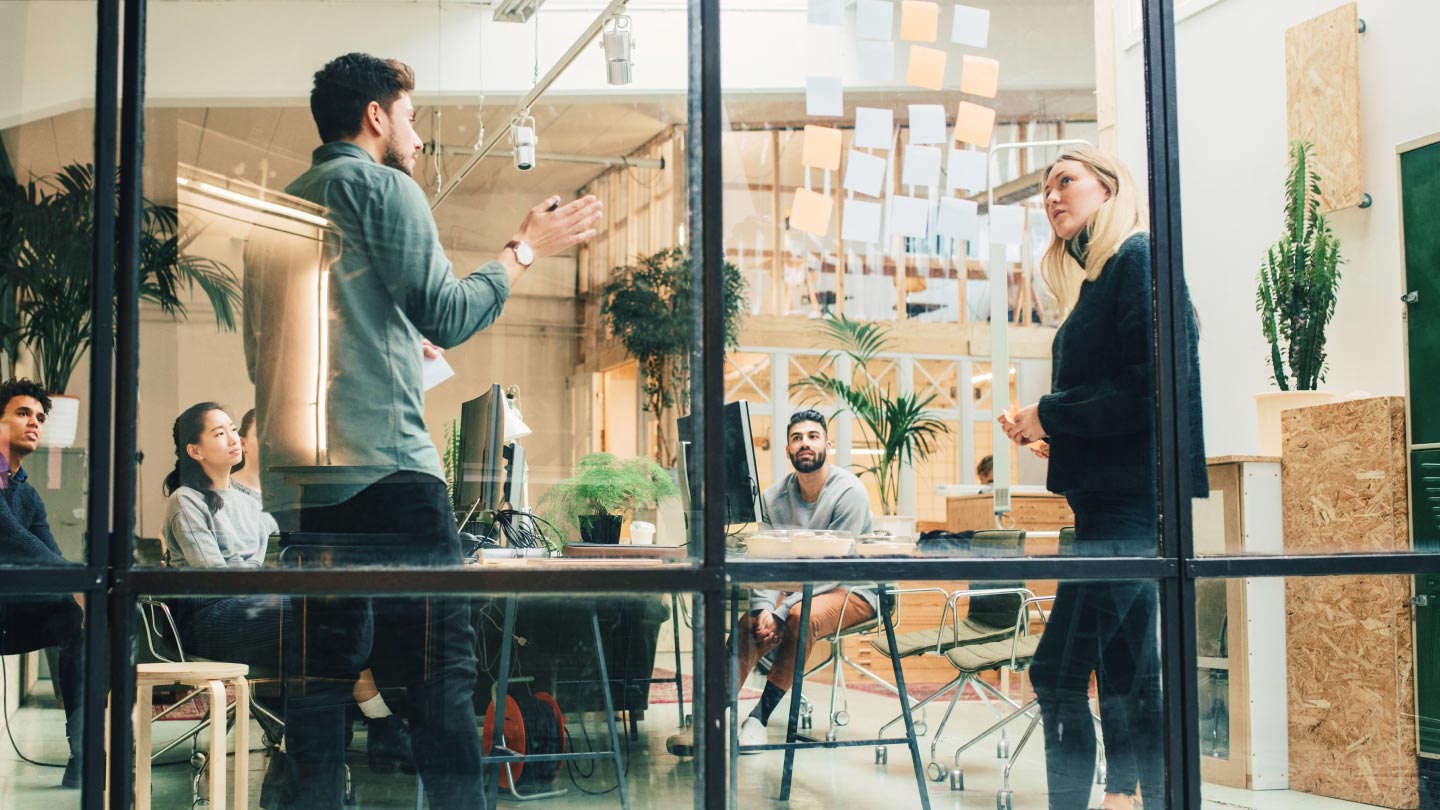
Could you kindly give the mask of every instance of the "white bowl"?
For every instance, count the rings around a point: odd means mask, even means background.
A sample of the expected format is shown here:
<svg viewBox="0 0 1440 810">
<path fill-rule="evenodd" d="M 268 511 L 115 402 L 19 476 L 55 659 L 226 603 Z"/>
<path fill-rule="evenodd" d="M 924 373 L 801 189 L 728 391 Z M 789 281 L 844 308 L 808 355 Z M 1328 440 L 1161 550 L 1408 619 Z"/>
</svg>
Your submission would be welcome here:
<svg viewBox="0 0 1440 810">
<path fill-rule="evenodd" d="M 855 544 L 854 537 L 820 534 L 812 534 L 805 536 L 797 534 L 791 538 L 791 544 L 794 549 L 795 556 L 799 558 L 815 558 L 846 557 L 850 555 Z"/>
<path fill-rule="evenodd" d="M 794 544 L 788 535 L 772 533 L 757 533 L 746 538 L 745 543 L 747 550 L 747 556 L 786 559 L 792 559 L 797 556 Z"/>
<path fill-rule="evenodd" d="M 856 554 L 861 557 L 894 557 L 898 556 L 911 557 L 918 556 L 918 547 L 915 543 L 902 541 L 887 541 L 859 542 L 855 548 Z"/>
</svg>

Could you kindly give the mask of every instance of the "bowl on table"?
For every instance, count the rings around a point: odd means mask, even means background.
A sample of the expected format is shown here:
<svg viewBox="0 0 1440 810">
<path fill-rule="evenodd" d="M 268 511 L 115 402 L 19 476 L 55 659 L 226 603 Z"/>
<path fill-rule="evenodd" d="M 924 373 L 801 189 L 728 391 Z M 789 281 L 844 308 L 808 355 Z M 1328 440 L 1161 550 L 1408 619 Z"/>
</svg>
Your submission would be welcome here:
<svg viewBox="0 0 1440 810">
<path fill-rule="evenodd" d="M 790 540 L 796 557 L 805 559 L 843 557 L 850 556 L 855 544 L 855 538 L 847 532 L 831 531 L 798 531 L 792 533 Z"/>
</svg>

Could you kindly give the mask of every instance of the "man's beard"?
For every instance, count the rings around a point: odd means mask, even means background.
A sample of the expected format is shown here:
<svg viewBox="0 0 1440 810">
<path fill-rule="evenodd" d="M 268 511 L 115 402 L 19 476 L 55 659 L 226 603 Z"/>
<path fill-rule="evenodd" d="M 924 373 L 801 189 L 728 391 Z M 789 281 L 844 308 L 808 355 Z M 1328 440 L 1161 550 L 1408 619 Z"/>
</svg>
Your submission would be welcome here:
<svg viewBox="0 0 1440 810">
<path fill-rule="evenodd" d="M 800 460 L 796 454 L 787 454 L 792 465 L 797 472 L 804 473 L 811 473 L 821 468 L 825 465 L 827 458 L 827 451 L 823 448 L 814 452 L 808 460 Z"/>
<path fill-rule="evenodd" d="M 407 157 L 401 149 L 394 143 L 387 143 L 384 154 L 382 156 L 382 165 L 399 170 L 408 175 L 412 174 L 411 169 L 407 161 Z"/>
</svg>

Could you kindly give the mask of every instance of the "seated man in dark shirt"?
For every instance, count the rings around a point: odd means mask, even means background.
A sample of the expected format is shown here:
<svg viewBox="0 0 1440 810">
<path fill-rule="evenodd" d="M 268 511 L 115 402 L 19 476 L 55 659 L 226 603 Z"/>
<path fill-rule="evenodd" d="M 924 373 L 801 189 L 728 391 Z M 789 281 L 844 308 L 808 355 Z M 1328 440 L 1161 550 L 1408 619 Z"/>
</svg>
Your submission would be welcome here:
<svg viewBox="0 0 1440 810">
<path fill-rule="evenodd" d="M 39 567 L 73 565 L 63 557 L 49 527 L 45 507 L 22 467 L 25 457 L 37 449 L 51 402 L 43 388 L 28 379 L 12 380 L 0 383 L 0 566 Z M 80 787 L 81 702 L 82 629 L 84 614 L 77 596 L 8 596 L 0 599 L 0 654 L 13 655 L 56 646 L 60 647 L 57 677 L 64 706 L 70 755 L 61 783 L 64 788 Z"/>
</svg>

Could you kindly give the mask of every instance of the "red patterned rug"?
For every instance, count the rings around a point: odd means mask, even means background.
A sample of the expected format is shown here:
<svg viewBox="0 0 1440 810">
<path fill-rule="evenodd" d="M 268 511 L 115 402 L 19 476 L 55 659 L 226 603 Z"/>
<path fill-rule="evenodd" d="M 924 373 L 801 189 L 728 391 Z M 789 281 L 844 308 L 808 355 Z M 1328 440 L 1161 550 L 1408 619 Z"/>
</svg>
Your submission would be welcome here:
<svg viewBox="0 0 1440 810">
<path fill-rule="evenodd" d="M 654 683 L 650 685 L 649 704 L 674 704 L 677 700 L 676 684 L 669 682 L 667 683 Z M 693 700 L 694 690 L 693 677 L 685 674 L 682 679 L 686 701 Z M 762 694 L 760 690 L 750 687 L 746 687 L 741 689 L 740 700 L 758 700 Z M 651 678 L 673 678 L 675 672 L 657 667 Z"/>
</svg>

